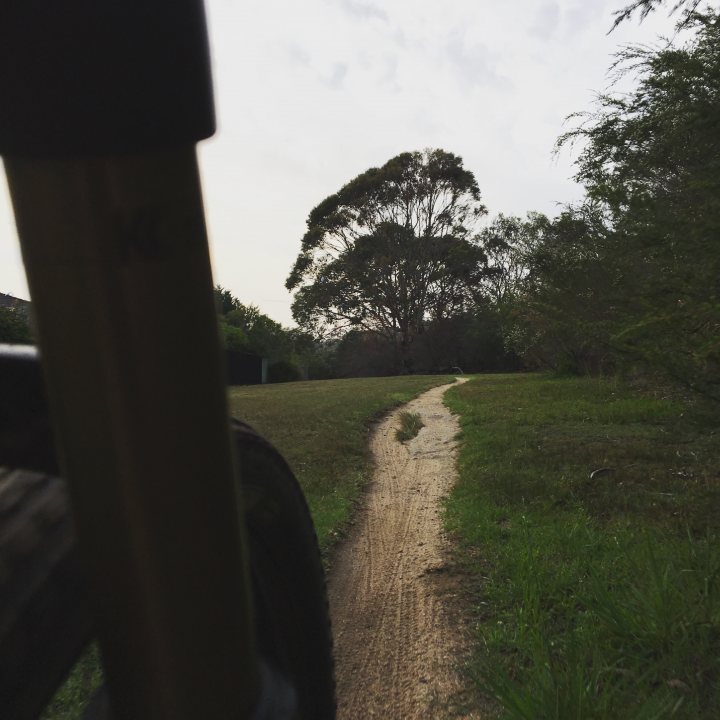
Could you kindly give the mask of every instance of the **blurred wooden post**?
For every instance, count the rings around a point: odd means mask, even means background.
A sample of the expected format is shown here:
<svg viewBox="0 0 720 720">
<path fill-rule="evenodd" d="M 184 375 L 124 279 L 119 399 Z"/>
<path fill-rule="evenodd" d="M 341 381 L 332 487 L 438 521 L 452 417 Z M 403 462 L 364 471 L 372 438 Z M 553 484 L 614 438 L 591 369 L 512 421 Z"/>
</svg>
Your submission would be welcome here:
<svg viewBox="0 0 720 720">
<path fill-rule="evenodd" d="M 225 392 L 200 189 L 193 146 L 178 150 L 111 157 L 47 159 L 4 159 L 35 312 L 63 471 L 69 482 L 81 549 L 90 570 L 98 610 L 101 647 L 116 718 L 186 720 L 246 718 L 255 700 L 257 686 L 240 497 L 233 469 Z"/>
<path fill-rule="evenodd" d="M 25 0 L 4 6 L 0 26 L 0 154 L 4 157 L 35 313 L 63 474 L 68 478 L 81 551 L 89 568 L 98 611 L 100 642 L 116 719 L 246 718 L 258 692 L 240 497 L 234 472 L 195 144 L 214 133 L 215 123 L 203 0 L 70 0 L 60 3 Z"/>
</svg>

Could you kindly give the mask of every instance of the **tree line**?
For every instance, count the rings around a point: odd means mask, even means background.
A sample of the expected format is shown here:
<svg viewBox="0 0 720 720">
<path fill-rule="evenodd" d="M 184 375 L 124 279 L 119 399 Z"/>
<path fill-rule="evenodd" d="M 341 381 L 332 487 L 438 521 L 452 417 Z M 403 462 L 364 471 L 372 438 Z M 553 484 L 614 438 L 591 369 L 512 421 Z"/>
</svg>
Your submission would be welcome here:
<svg viewBox="0 0 720 720">
<path fill-rule="evenodd" d="M 260 356 L 268 361 L 268 382 L 282 382 L 298 380 L 309 377 L 324 378 L 332 376 L 322 344 L 317 342 L 309 333 L 297 328 L 286 328 L 263 313 L 254 304 L 244 304 L 227 289 L 219 285 L 213 289 L 222 343 L 227 350 Z"/>
<path fill-rule="evenodd" d="M 0 307 L 0 343 L 19 344 L 28 344 L 32 342 L 32 334 L 27 316 L 24 312 L 12 307 Z"/>
<path fill-rule="evenodd" d="M 613 71 L 635 77 L 634 90 L 601 94 L 592 110 L 572 116 L 573 128 L 558 140 L 558 149 L 578 144 L 575 179 L 586 188 L 583 201 L 564 207 L 554 219 L 531 211 L 523 217 L 498 216 L 482 226 L 486 211 L 475 179 L 459 157 L 440 149 L 404 153 L 358 176 L 313 209 L 286 287 L 296 292 L 292 312 L 301 329 L 334 345 L 337 372 L 364 374 L 425 371 L 456 364 L 475 371 L 543 367 L 571 373 L 630 371 L 661 377 L 718 400 L 720 396 L 720 29 L 715 10 L 699 13 L 695 1 L 686 4 L 681 23 L 692 31 L 689 41 L 655 48 L 627 47 L 616 56 Z M 658 3 L 647 0 L 633 3 L 625 11 L 650 10 Z"/>
<path fill-rule="evenodd" d="M 720 27 L 717 10 L 698 11 L 698 0 L 681 0 L 679 25 L 690 31 L 688 40 L 656 47 L 626 47 L 614 58 L 613 72 L 636 79 L 633 91 L 602 93 L 591 110 L 572 116 L 572 129 L 558 139 L 557 149 L 578 146 L 575 179 L 585 187 L 583 201 L 563 207 L 554 219 L 531 210 L 522 217 L 499 215 L 489 221 L 476 179 L 458 156 L 441 149 L 403 153 L 359 175 L 311 210 L 300 250 L 285 285 L 295 294 L 292 309 L 298 328 L 286 328 L 218 285 L 215 292 L 222 337 L 227 348 L 268 358 L 273 380 L 441 371 L 458 366 L 470 372 L 546 368 L 566 373 L 605 373 L 628 371 L 669 381 L 720 401 Z M 0 341 L 29 341 L 26 317 L 4 308 L 0 314 Z M 615 15 L 617 22 L 654 10 L 662 0 L 636 0 Z"/>
<path fill-rule="evenodd" d="M 636 73 L 637 85 L 631 93 L 604 93 L 591 112 L 576 115 L 576 127 L 558 140 L 559 148 L 580 141 L 576 178 L 586 189 L 585 201 L 564 211 L 549 230 L 536 239 L 528 255 L 528 273 L 518 288 L 516 308 L 518 349 L 549 361 L 569 363 L 574 370 L 633 368 L 665 378 L 719 401 L 720 397 L 720 52 L 720 27 L 716 11 L 694 12 L 683 19 L 695 32 L 682 46 L 624 48 L 616 58 L 615 71 Z"/>
</svg>

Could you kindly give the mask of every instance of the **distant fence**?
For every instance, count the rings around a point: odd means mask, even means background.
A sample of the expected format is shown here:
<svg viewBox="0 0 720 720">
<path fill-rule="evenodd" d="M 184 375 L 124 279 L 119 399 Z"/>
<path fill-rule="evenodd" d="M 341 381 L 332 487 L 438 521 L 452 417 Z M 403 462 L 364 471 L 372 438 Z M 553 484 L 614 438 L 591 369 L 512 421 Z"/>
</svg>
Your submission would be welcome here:
<svg viewBox="0 0 720 720">
<path fill-rule="evenodd" d="M 267 382 L 267 361 L 263 358 L 257 355 L 228 350 L 226 350 L 226 363 L 227 381 L 229 385 L 242 385 L 263 384 Z"/>
</svg>

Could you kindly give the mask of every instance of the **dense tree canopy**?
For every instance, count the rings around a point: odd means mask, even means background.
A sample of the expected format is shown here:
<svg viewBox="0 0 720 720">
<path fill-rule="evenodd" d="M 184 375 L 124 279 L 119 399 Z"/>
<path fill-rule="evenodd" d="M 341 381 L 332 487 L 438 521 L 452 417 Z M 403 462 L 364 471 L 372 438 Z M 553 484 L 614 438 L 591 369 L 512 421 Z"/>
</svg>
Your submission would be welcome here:
<svg viewBox="0 0 720 720">
<path fill-rule="evenodd" d="M 532 254 L 549 223 L 548 218 L 541 213 L 529 212 L 526 220 L 512 216 L 499 215 L 481 231 L 478 238 L 488 258 L 488 271 L 483 283 L 487 299 L 500 308 L 508 305 L 516 295 L 529 273 Z"/>
<path fill-rule="evenodd" d="M 608 231 L 597 238 L 596 248 L 612 274 L 616 319 L 613 344 L 620 353 L 646 362 L 695 389 L 720 397 L 720 141 L 720 26 L 716 13 L 694 17 L 697 35 L 684 46 L 660 49 L 631 48 L 624 51 L 619 59 L 638 73 L 640 79 L 634 93 L 602 95 L 597 110 L 585 117 L 583 125 L 560 142 L 580 138 L 585 146 L 579 157 L 577 178 L 585 185 L 590 200 L 604 209 Z"/>
<path fill-rule="evenodd" d="M 496 313 L 506 344 L 530 363 L 572 372 L 610 371 L 621 367 L 658 375 L 720 400 L 720 25 L 714 12 L 692 17 L 696 33 L 685 45 L 623 49 L 614 67 L 633 73 L 637 81 L 634 91 L 601 95 L 593 112 L 575 115 L 578 126 L 559 140 L 561 146 L 576 140 L 582 149 L 578 157 L 576 179 L 586 187 L 586 200 L 574 207 L 566 207 L 555 220 L 532 214 L 525 220 L 500 216 L 479 235 L 489 259 L 490 272 L 483 281 L 486 305 Z"/>
<path fill-rule="evenodd" d="M 322 348 L 318 347 L 311 336 L 298 329 L 284 327 L 260 311 L 256 306 L 243 304 L 228 290 L 219 285 L 214 290 L 215 300 L 223 343 L 226 349 L 261 356 L 269 361 L 269 381 L 277 381 L 278 374 L 281 370 L 282 379 L 297 379 L 301 376 L 300 367 L 315 377 L 324 377 L 330 374 L 321 355 Z"/>
<path fill-rule="evenodd" d="M 300 253 L 286 283 L 289 290 L 296 290 L 292 314 L 301 326 L 319 332 L 335 332 L 355 328 L 376 332 L 391 340 L 398 339 L 406 365 L 410 345 L 428 321 L 455 314 L 468 302 L 486 270 L 486 257 L 472 237 L 474 221 L 485 212 L 474 175 L 463 168 L 462 159 L 440 149 L 399 154 L 380 168 L 370 168 L 323 201 L 310 213 Z"/>
<path fill-rule="evenodd" d="M 31 343 L 33 340 L 32 335 L 26 315 L 21 311 L 12 308 L 0 307 L 0 343 L 8 343 L 12 344 L 21 343 Z"/>
</svg>

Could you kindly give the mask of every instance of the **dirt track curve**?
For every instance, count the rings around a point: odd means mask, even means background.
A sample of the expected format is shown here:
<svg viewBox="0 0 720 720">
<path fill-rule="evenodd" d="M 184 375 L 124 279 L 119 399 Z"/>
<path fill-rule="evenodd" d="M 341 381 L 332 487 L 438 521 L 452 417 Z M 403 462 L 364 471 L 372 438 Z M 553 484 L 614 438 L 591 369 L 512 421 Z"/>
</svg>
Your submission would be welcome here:
<svg viewBox="0 0 720 720">
<path fill-rule="evenodd" d="M 442 403 L 447 385 L 430 390 L 386 418 L 374 432 L 370 443 L 377 468 L 358 521 L 335 558 L 328 585 L 335 640 L 339 720 L 360 720 L 367 717 L 400 720 L 480 717 L 459 711 L 456 700 L 463 686 L 454 669 L 462 652 L 462 633 L 452 611 L 455 582 L 447 573 L 448 543 L 442 532 L 441 502 L 455 480 L 455 437 L 458 431 L 457 420 Z M 394 437 L 401 411 L 419 413 L 425 425 L 416 438 L 403 445 Z"/>
</svg>

